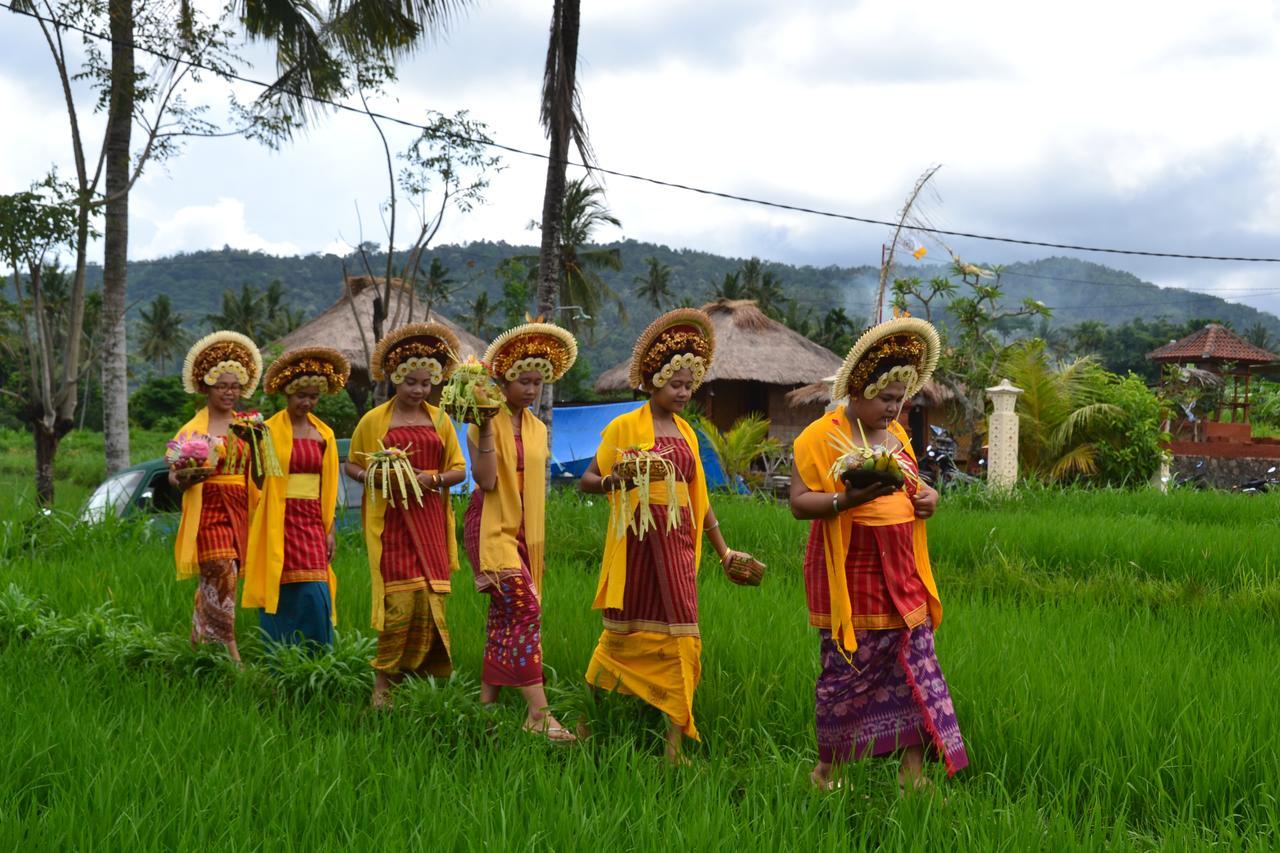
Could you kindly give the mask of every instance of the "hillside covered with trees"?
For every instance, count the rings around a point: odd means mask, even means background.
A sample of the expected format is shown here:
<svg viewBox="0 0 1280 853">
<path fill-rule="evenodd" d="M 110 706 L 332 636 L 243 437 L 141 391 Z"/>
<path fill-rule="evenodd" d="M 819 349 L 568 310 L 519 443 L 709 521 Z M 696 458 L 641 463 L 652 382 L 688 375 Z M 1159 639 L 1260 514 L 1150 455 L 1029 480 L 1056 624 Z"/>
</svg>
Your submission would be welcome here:
<svg viewBox="0 0 1280 853">
<path fill-rule="evenodd" d="M 595 271 L 607 289 L 590 319 L 576 319 L 593 376 L 626 357 L 635 334 L 660 310 L 641 292 L 653 258 L 664 275 L 665 292 L 658 305 L 700 304 L 719 295 L 761 295 L 771 313 L 827 346 L 836 346 L 867 323 L 874 306 L 877 272 L 873 266 L 816 268 L 761 261 L 756 272 L 767 292 L 742 280 L 746 260 L 631 241 L 581 248 L 579 252 L 617 253 L 617 270 L 602 266 Z M 1167 335 L 1195 321 L 1211 319 L 1225 322 L 1266 345 L 1280 334 L 1280 317 L 1205 294 L 1155 286 L 1123 271 L 1076 259 L 1058 257 L 1010 265 L 999 271 L 1004 302 L 1014 305 L 1033 298 L 1054 309 L 1051 318 L 1016 322 L 1003 330 L 1010 339 L 1036 335 L 1064 354 L 1097 354 L 1114 370 L 1140 369 L 1140 353 L 1122 351 L 1126 346 L 1107 340 L 1109 331 L 1133 322 L 1147 333 L 1128 335 L 1134 348 L 1167 341 Z M 286 258 L 227 248 L 130 263 L 131 348 L 136 354 L 146 338 L 138 328 L 142 313 L 157 296 L 165 295 L 188 335 L 209 329 L 209 318 L 227 314 L 226 292 L 237 300 L 244 296 L 243 285 L 264 296 L 272 284 L 287 326 L 312 317 L 339 297 L 344 265 L 350 275 L 366 271 L 358 254 L 343 258 L 329 253 Z M 533 307 L 532 284 L 521 293 L 522 273 L 536 266 L 536 247 L 480 242 L 463 246 L 439 245 L 423 262 L 423 276 L 434 261 L 442 283 L 436 290 L 435 308 L 483 337 Z M 906 271 L 924 281 L 950 273 L 943 265 L 918 265 Z M 844 309 L 838 330 L 822 330 L 823 320 L 832 308 Z M 380 270 L 386 261 L 375 252 L 368 257 L 373 270 Z M 935 321 L 949 325 L 945 308 L 933 312 Z M 90 268 L 90 285 L 100 281 L 100 269 Z M 567 310 L 560 321 L 573 324 L 576 311 Z"/>
</svg>

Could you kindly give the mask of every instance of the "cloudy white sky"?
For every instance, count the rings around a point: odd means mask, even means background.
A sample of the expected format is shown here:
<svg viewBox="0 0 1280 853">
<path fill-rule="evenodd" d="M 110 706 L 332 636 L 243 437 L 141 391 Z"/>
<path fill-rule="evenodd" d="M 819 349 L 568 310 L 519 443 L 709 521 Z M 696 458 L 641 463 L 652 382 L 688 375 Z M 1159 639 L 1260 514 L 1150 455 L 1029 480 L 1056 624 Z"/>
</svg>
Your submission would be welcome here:
<svg viewBox="0 0 1280 853">
<path fill-rule="evenodd" d="M 1271 103 L 1280 73 L 1280 6 L 1268 0 L 1105 0 L 1052 4 L 986 0 L 971 3 L 801 0 L 780 4 L 758 0 L 583 0 L 579 79 L 598 162 L 610 168 L 795 204 L 891 220 L 920 171 L 941 162 L 931 217 L 942 228 L 1061 242 L 1191 253 L 1280 257 L 1280 114 Z M 338 113 L 278 153 L 239 139 L 197 140 L 181 157 L 146 175 L 132 196 L 131 256 L 146 258 L 223 245 L 287 254 L 327 250 L 363 237 L 385 243 L 377 208 L 387 189 L 377 139 L 366 118 Z M 544 151 L 537 104 L 550 2 L 481 0 L 447 34 L 402 67 L 400 82 L 375 107 L 408 118 L 468 108 L 502 143 Z M 820 265 L 877 264 L 886 229 L 746 205 L 610 178 L 605 185 L 610 206 L 625 226 L 599 238 L 626 237 L 729 254 Z M 69 171 L 66 116 L 51 63 L 35 22 L 0 12 L 0 193 L 20 189 L 55 163 Z M 446 222 L 439 241 L 536 241 L 526 226 L 539 215 L 545 163 L 508 154 L 483 208 Z M 1209 263 L 1070 253 L 1116 266 L 1161 284 L 1190 287 L 1273 310 L 1280 309 L 1280 264 Z M 1004 263 L 1054 252 L 957 238 L 950 243 L 965 258 Z M 215 80 L 193 89 L 191 99 L 221 105 L 228 90 Z M 392 146 L 403 149 L 411 132 L 392 128 Z M 269 78 L 269 61 L 246 73 Z"/>
</svg>

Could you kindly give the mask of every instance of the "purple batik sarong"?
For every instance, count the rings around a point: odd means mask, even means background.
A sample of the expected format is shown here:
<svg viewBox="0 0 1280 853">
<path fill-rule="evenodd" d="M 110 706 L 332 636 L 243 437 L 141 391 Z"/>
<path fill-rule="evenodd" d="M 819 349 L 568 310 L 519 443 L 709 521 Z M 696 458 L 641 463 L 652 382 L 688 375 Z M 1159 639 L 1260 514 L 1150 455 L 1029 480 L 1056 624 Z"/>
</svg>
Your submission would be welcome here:
<svg viewBox="0 0 1280 853">
<path fill-rule="evenodd" d="M 927 623 L 913 629 L 869 630 L 855 632 L 857 647 L 851 662 L 832 639 L 830 630 L 822 630 L 821 660 L 823 668 L 816 685 L 816 715 L 819 761 L 831 763 L 889 754 L 910 746 L 925 745 L 927 755 L 944 760 L 950 776 L 969 764 L 949 691 L 935 653 L 933 628 Z"/>
</svg>

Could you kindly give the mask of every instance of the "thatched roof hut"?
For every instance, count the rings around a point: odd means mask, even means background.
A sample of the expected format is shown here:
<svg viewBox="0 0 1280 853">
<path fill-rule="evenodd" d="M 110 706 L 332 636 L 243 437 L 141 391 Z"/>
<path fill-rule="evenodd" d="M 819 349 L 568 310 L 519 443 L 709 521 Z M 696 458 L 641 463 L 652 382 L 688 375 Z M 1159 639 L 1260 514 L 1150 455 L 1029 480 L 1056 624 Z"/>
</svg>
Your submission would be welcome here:
<svg viewBox="0 0 1280 853">
<path fill-rule="evenodd" d="M 352 367 L 349 388 L 357 402 L 363 401 L 370 386 L 367 351 L 371 352 L 375 344 L 372 331 L 375 300 L 382 296 L 385 279 L 366 276 L 351 276 L 343 283 L 341 297 L 330 307 L 308 322 L 274 343 L 284 350 L 306 346 L 323 345 L 338 349 L 349 361 Z M 487 344 L 435 311 L 428 318 L 423 306 L 410 287 L 399 279 L 392 279 L 392 296 L 386 310 L 387 319 L 384 324 L 384 334 L 411 322 L 437 321 L 447 326 L 457 334 L 462 350 L 460 357 L 474 356 L 480 358 Z"/>
<path fill-rule="evenodd" d="M 838 356 L 764 314 L 753 300 L 719 300 L 703 306 L 715 328 L 717 348 L 715 358 L 697 398 L 710 419 L 723 430 L 750 411 L 765 414 L 771 421 L 771 435 L 789 441 L 812 419 L 802 421 L 784 399 L 787 392 L 834 373 L 842 362 Z M 602 392 L 630 391 L 628 379 L 629 362 L 624 362 L 604 372 L 595 383 L 596 390 Z"/>
</svg>

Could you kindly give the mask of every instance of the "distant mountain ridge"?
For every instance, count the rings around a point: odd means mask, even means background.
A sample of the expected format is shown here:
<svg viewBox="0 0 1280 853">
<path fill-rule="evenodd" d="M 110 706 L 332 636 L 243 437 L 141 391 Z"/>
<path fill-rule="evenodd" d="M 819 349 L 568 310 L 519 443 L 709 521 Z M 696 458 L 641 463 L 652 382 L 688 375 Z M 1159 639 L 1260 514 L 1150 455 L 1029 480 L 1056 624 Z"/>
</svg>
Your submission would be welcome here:
<svg viewBox="0 0 1280 853">
<path fill-rule="evenodd" d="M 1114 326 L 1135 318 L 1165 317 L 1171 320 L 1211 319 L 1225 321 L 1241 331 L 1259 323 L 1280 338 L 1280 316 L 1209 295 L 1154 285 L 1124 271 L 1075 258 L 1054 257 L 1004 266 L 1001 279 L 1009 305 L 1027 298 L 1038 299 L 1054 309 L 1054 326 L 1070 326 L 1090 319 Z M 219 310 L 223 291 L 249 283 L 261 289 L 274 279 L 281 280 L 289 303 L 310 318 L 333 303 L 340 296 L 344 259 L 328 253 L 289 258 L 225 248 L 129 263 L 128 293 L 133 314 L 157 295 L 166 293 L 193 330 L 205 330 L 204 316 Z M 711 286 L 739 268 L 745 259 L 628 240 L 603 245 L 620 250 L 623 269 L 601 275 L 623 300 L 627 316 L 620 320 L 614 307 L 606 307 L 597 319 L 594 340 L 584 334 L 583 351 L 595 375 L 628 356 L 632 342 L 656 312 L 633 296 L 634 279 L 645 274 L 646 258 L 653 256 L 672 268 L 672 289 L 678 300 L 687 297 L 696 305 L 711 299 Z M 843 307 L 852 319 L 865 321 L 873 311 L 878 272 L 876 266 L 818 267 L 765 262 L 763 267 L 780 277 L 788 297 L 818 316 L 833 307 Z M 467 327 L 471 302 L 483 291 L 495 302 L 501 297 L 501 284 L 493 270 L 507 257 L 537 255 L 537 247 L 485 241 L 464 245 L 440 245 L 431 252 L 465 288 L 437 309 Z M 897 272 L 927 278 L 948 273 L 945 265 L 906 264 Z M 364 272 L 358 261 L 347 258 L 348 274 Z M 101 269 L 89 268 L 90 286 L 100 283 Z"/>
</svg>

